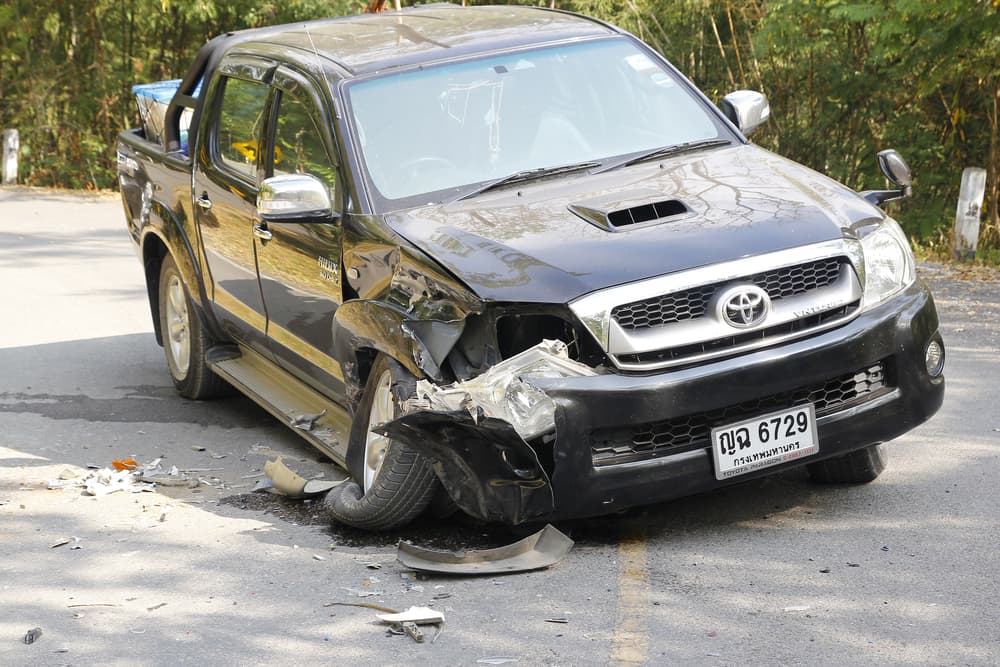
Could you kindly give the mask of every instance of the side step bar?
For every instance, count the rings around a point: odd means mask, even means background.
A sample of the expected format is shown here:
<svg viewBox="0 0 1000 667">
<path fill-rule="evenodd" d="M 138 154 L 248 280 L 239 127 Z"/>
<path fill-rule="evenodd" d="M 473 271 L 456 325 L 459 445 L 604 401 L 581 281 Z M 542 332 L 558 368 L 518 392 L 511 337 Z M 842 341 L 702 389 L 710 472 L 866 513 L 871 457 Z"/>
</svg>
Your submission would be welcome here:
<svg viewBox="0 0 1000 667">
<path fill-rule="evenodd" d="M 317 393 L 296 380 L 283 369 L 248 348 L 240 346 L 238 356 L 233 355 L 229 349 L 220 354 L 206 354 L 211 369 L 276 417 L 283 422 L 342 467 L 346 467 L 346 458 L 352 419 L 344 407 Z M 321 414 L 313 421 L 307 416 Z"/>
</svg>

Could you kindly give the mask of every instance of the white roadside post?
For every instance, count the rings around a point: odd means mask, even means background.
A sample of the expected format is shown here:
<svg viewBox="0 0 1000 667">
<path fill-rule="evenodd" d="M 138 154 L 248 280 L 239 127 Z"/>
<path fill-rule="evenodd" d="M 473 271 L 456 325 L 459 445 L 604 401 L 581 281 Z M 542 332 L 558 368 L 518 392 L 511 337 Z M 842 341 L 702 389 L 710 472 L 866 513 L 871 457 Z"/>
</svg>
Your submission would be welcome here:
<svg viewBox="0 0 1000 667">
<path fill-rule="evenodd" d="M 970 260 L 975 258 L 980 226 L 980 214 L 985 192 L 986 178 L 986 169 L 970 167 L 963 170 L 961 180 L 960 195 L 958 200 L 954 230 L 955 256 L 962 261 Z"/>
<path fill-rule="evenodd" d="M 7 185 L 12 185 L 17 184 L 19 145 L 19 134 L 17 129 L 5 129 L 2 135 L 2 163 L 0 171 L 0 184 Z"/>
</svg>

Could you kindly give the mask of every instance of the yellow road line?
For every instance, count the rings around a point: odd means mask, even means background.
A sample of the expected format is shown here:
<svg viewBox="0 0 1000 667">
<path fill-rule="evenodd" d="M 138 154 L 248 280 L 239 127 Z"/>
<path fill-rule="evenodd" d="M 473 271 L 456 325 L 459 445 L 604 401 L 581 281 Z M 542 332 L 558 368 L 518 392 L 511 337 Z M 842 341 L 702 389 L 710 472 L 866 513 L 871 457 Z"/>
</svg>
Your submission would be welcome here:
<svg viewBox="0 0 1000 667">
<path fill-rule="evenodd" d="M 638 530 L 627 536 L 619 546 L 618 571 L 618 601 L 615 627 L 613 633 L 609 665 L 643 665 L 648 661 L 649 645 L 648 616 L 649 612 L 648 577 L 646 535 L 644 530 Z"/>
</svg>

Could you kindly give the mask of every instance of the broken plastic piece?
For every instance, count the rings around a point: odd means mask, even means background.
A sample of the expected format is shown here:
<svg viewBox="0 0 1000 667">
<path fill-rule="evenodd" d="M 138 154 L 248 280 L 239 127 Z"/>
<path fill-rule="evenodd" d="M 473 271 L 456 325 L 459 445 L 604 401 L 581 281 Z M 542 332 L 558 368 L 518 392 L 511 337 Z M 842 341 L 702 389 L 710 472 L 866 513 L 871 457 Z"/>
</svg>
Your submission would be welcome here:
<svg viewBox="0 0 1000 667">
<path fill-rule="evenodd" d="M 517 572 L 546 568 L 562 559 L 572 547 L 574 542 L 550 524 L 538 532 L 513 544 L 493 549 L 458 552 L 432 550 L 416 546 L 406 542 L 399 542 L 397 557 L 402 564 L 412 569 L 449 574 L 483 574 Z"/>
<path fill-rule="evenodd" d="M 517 663 L 518 659 L 513 657 L 501 656 L 495 656 L 493 657 L 487 657 L 478 659 L 476 664 L 499 665 Z"/>
<path fill-rule="evenodd" d="M 266 462 L 264 466 L 264 471 L 272 483 L 271 492 L 293 498 L 302 498 L 321 494 L 327 492 L 343 483 L 346 480 L 307 480 L 291 470 L 282 461 L 280 456 L 274 460 Z"/>
<path fill-rule="evenodd" d="M 412 606 L 403 612 L 388 614 L 376 614 L 377 618 L 387 623 L 414 623 L 419 625 L 443 623 L 445 620 L 444 614 L 428 607 L 422 607 Z"/>
<path fill-rule="evenodd" d="M 325 409 L 318 413 L 305 413 L 290 419 L 290 426 L 301 430 L 310 431 L 314 428 L 315 422 L 326 414 L 327 410 Z"/>
<path fill-rule="evenodd" d="M 530 384 L 530 378 L 560 378 L 597 375 L 596 371 L 588 366 L 569 359 L 566 344 L 556 340 L 545 340 L 523 352 L 495 365 L 477 377 L 442 387 L 425 380 L 418 381 L 416 387 L 416 400 L 410 403 L 410 409 L 427 409 L 450 412 L 467 411 L 477 422 L 480 415 L 497 418 L 510 423 L 523 439 L 528 440 L 553 431 L 555 427 L 555 404 L 544 392 Z"/>
<path fill-rule="evenodd" d="M 119 460 L 112 460 L 112 466 L 118 471 L 129 470 L 133 470 L 137 468 L 139 464 L 134 459 L 130 458 L 126 458 Z"/>
<path fill-rule="evenodd" d="M 413 639 L 418 643 L 423 643 L 424 639 L 424 636 L 422 632 L 416 624 L 412 622 L 403 622 L 401 625 L 403 630 Z"/>
</svg>

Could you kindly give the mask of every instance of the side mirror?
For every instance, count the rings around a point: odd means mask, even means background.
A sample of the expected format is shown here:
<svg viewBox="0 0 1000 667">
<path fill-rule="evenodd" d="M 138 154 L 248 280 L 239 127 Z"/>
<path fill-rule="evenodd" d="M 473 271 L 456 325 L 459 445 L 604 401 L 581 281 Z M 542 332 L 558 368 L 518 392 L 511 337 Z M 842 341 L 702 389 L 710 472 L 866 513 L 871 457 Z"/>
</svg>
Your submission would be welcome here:
<svg viewBox="0 0 1000 667">
<path fill-rule="evenodd" d="M 722 101 L 721 108 L 726 117 L 747 137 L 770 118 L 770 107 L 766 96 L 759 92 L 748 90 L 739 90 L 727 94 Z"/>
<path fill-rule="evenodd" d="M 899 188 L 895 190 L 876 190 L 860 192 L 861 196 L 874 205 L 878 206 L 885 202 L 908 197 L 912 195 L 912 173 L 908 165 L 898 152 L 892 149 L 882 150 L 877 155 L 878 165 L 884 177 Z"/>
<path fill-rule="evenodd" d="M 332 218 L 333 210 L 327 187 L 317 178 L 308 174 L 286 174 L 265 179 L 261 185 L 257 198 L 257 210 L 262 220 L 270 222 L 288 221 L 304 218 Z"/>
</svg>

